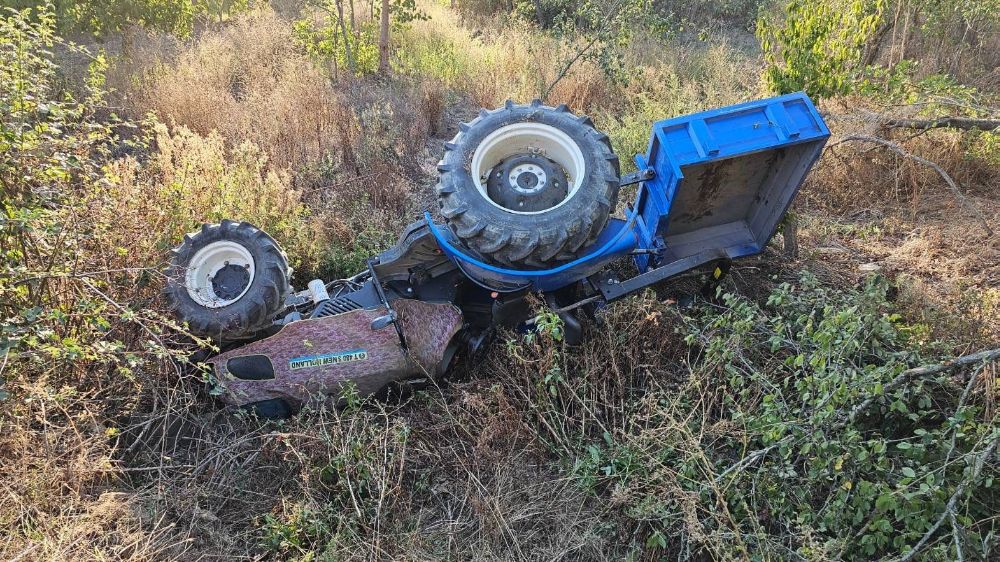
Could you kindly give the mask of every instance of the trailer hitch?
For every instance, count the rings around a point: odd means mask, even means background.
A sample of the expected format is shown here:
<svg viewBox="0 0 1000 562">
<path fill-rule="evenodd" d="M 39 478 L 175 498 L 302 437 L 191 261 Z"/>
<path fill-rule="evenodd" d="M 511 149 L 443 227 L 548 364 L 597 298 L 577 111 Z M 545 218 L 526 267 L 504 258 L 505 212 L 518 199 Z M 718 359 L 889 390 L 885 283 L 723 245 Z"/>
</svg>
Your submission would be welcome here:
<svg viewBox="0 0 1000 562">
<path fill-rule="evenodd" d="M 645 168 L 625 175 L 620 178 L 619 185 L 623 186 L 635 184 L 644 181 L 652 180 L 655 176 L 655 172 L 653 168 Z"/>
</svg>

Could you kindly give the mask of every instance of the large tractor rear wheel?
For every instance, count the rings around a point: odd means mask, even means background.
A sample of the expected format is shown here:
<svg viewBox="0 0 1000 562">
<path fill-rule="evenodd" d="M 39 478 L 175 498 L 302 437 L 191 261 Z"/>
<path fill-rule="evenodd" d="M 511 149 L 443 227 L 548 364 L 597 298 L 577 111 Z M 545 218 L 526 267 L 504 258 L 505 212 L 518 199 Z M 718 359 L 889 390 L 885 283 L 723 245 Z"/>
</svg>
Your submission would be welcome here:
<svg viewBox="0 0 1000 562">
<path fill-rule="evenodd" d="M 604 227 L 616 204 L 620 178 L 619 163 L 607 135 L 596 130 L 588 117 L 574 115 L 566 106 L 548 107 L 536 100 L 529 105 L 517 105 L 508 101 L 504 107 L 493 111 L 483 110 L 474 121 L 461 124 L 460 131 L 453 140 L 445 145 L 445 154 L 438 166 L 440 176 L 436 190 L 441 212 L 456 235 L 468 249 L 486 261 L 503 266 L 545 268 L 577 258 L 581 250 L 593 242 Z"/>
</svg>

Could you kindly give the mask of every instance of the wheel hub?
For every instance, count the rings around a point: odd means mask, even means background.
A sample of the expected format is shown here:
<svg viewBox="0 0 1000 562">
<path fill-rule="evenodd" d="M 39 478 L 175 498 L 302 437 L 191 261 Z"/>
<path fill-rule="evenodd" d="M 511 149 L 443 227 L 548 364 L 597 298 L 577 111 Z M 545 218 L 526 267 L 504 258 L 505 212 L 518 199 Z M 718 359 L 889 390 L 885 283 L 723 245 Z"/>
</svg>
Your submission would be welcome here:
<svg viewBox="0 0 1000 562">
<path fill-rule="evenodd" d="M 519 212 L 535 212 L 544 211 L 560 204 L 568 197 L 569 187 L 565 172 L 557 163 L 539 154 L 522 154 L 512 156 L 500 162 L 491 170 L 487 183 L 487 195 L 491 201 L 508 210 Z"/>
<path fill-rule="evenodd" d="M 211 279 L 212 288 L 214 293 L 220 300 L 227 301 L 234 300 L 243 293 L 249 284 L 250 280 L 250 275 L 247 267 L 234 264 L 227 262 Z"/>
</svg>

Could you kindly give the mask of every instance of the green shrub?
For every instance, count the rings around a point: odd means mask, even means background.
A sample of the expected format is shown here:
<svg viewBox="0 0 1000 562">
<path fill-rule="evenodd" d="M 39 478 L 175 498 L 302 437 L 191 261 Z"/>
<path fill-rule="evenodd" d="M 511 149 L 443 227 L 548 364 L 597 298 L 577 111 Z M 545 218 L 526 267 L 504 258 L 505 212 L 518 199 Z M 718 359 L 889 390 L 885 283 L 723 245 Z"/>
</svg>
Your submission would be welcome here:
<svg viewBox="0 0 1000 562">
<path fill-rule="evenodd" d="M 378 39 L 378 27 L 376 22 L 363 22 L 356 31 L 348 34 L 346 43 L 337 21 L 327 14 L 317 22 L 312 19 L 303 19 L 295 22 L 295 32 L 296 38 L 309 54 L 321 60 L 327 59 L 334 61 L 337 66 L 359 75 L 368 75 L 377 72 L 379 62 Z"/>
<path fill-rule="evenodd" d="M 682 313 L 642 298 L 612 313 L 596 346 L 567 351 L 552 337 L 509 343 L 509 364 L 490 369 L 525 374 L 510 384 L 512 395 L 527 397 L 526 411 L 581 485 L 613 502 L 640 532 L 635 548 L 662 556 L 702 552 L 716 559 L 888 559 L 912 549 L 944 514 L 951 495 L 955 495 L 954 520 L 946 519 L 923 553 L 928 559 L 954 559 L 958 547 L 968 556 L 983 555 L 995 542 L 993 481 L 1000 471 L 992 454 L 1000 435 L 995 412 L 990 409 L 981 364 L 957 379 L 950 372 L 899 378 L 906 368 L 930 362 L 942 349 L 891 311 L 885 280 L 871 278 L 857 291 L 828 289 L 807 273 L 796 285 L 782 283 L 761 303 L 726 292 L 718 305 L 703 304 Z M 688 346 L 688 351 L 664 354 L 670 330 Z M 670 362 L 686 356 L 686 379 L 679 379 Z"/>
<path fill-rule="evenodd" d="M 825 0 L 793 0 L 787 4 L 784 22 L 776 25 L 765 18 L 758 19 L 757 34 L 764 52 L 766 67 L 763 77 L 767 86 L 774 91 L 784 93 L 804 90 L 814 97 L 825 97 L 849 92 L 853 86 L 855 76 L 861 68 L 861 59 L 864 46 L 874 33 L 888 4 L 887 0 L 839 0 L 832 2 Z"/>
<path fill-rule="evenodd" d="M 56 68 L 50 51 L 56 41 L 52 13 L 8 12 L 0 22 L 0 248 L 0 354 L 14 353 L 8 376 L 14 378 L 46 365 L 47 358 L 66 362 L 67 372 L 77 372 L 89 363 L 107 364 L 127 374 L 143 363 L 139 359 L 144 352 L 159 355 L 168 353 L 151 340 L 132 353 L 122 339 L 109 338 L 107 333 L 119 320 L 134 329 L 146 324 L 170 325 L 152 309 L 121 310 L 112 298 L 119 292 L 109 282 L 122 280 L 133 293 L 149 285 L 149 276 L 141 271 L 149 255 L 131 256 L 128 246 L 99 238 L 105 230 L 133 226 L 135 217 L 118 215 L 119 206 L 104 171 L 113 149 L 136 147 L 116 136 L 117 130 L 128 130 L 128 124 L 97 120 L 90 105 L 102 102 L 98 72 L 103 59 L 97 58 L 87 103 L 80 103 L 55 87 Z"/>
<path fill-rule="evenodd" d="M 2 4 L 16 9 L 31 8 L 37 11 L 50 10 L 60 34 L 65 36 L 77 33 L 91 33 L 99 37 L 108 37 L 125 30 L 131 25 L 139 25 L 149 30 L 163 31 L 183 37 L 192 33 L 196 21 L 221 22 L 231 15 L 246 11 L 250 0 L 93 0 L 71 1 L 33 0 L 6 0 Z"/>
</svg>

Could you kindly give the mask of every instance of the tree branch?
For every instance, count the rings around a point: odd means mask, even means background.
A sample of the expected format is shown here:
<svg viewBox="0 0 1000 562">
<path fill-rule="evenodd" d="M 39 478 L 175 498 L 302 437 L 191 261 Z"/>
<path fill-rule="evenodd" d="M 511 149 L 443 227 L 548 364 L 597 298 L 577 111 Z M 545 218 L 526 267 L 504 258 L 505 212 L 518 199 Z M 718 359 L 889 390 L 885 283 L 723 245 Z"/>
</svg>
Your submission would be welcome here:
<svg viewBox="0 0 1000 562">
<path fill-rule="evenodd" d="M 994 436 L 989 444 L 976 458 L 971 474 L 961 482 L 947 503 L 944 510 L 936 521 L 911 550 L 895 562 L 908 562 L 913 559 L 920 550 L 925 546 L 947 517 L 953 517 L 958 501 L 965 491 L 966 487 L 977 479 L 987 459 L 993 455 L 1000 440 L 1000 436 Z"/>
<path fill-rule="evenodd" d="M 884 122 L 883 126 L 891 128 L 932 129 L 933 128 L 952 128 L 966 130 L 978 129 L 985 131 L 991 131 L 1000 129 L 1000 120 L 994 119 L 981 119 L 945 116 L 935 119 L 892 119 Z"/>
<path fill-rule="evenodd" d="M 973 354 L 957 357 L 941 363 L 904 370 L 891 381 L 884 386 L 882 396 L 915 378 L 936 374 L 949 370 L 979 363 L 987 363 L 1000 360 L 1000 348 L 977 352 Z M 852 409 L 848 419 L 852 420 L 869 407 L 879 397 L 874 395 L 869 397 Z"/>
<path fill-rule="evenodd" d="M 988 236 L 992 236 L 994 233 L 982 212 L 966 198 L 950 175 L 939 165 L 929 160 L 913 154 L 907 151 L 900 145 L 891 141 L 877 137 L 865 135 L 849 135 L 828 147 L 830 148 L 843 143 L 852 141 L 873 143 L 886 147 L 903 156 L 933 169 L 943 178 L 961 205 L 965 207 L 977 218 Z"/>
</svg>

